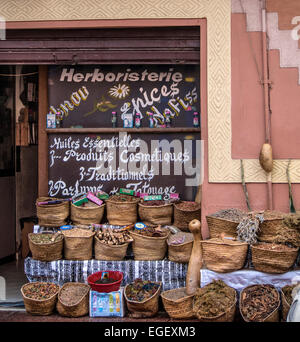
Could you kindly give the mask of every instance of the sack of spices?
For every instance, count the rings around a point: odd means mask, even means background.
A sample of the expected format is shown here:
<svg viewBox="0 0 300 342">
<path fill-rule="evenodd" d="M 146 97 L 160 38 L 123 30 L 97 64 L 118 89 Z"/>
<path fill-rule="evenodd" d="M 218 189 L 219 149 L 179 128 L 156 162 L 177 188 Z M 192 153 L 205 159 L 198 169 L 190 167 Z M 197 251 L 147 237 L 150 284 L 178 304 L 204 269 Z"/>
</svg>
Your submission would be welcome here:
<svg viewBox="0 0 300 342">
<path fill-rule="evenodd" d="M 236 290 L 230 287 L 221 280 L 214 280 L 213 282 L 203 287 L 198 289 L 193 299 L 193 311 L 196 317 L 202 322 L 233 322 L 235 316 L 237 300 L 237 295 Z"/>
<path fill-rule="evenodd" d="M 45 282 L 34 282 L 32 283 L 28 283 L 22 286 L 21 291 L 23 297 L 25 308 L 27 313 L 34 315 L 51 315 L 54 311 L 57 300 L 58 293 L 60 288 L 57 284 Z"/>
<path fill-rule="evenodd" d="M 189 262 L 192 250 L 194 238 L 192 233 L 182 232 L 181 232 L 174 234 L 170 234 L 167 240 L 168 250 L 168 259 L 171 261 L 181 263 L 187 263 Z"/>
<path fill-rule="evenodd" d="M 223 235 L 222 238 L 214 238 L 206 240 L 202 240 L 201 242 L 203 254 L 203 261 L 206 267 L 210 270 L 223 273 L 236 271 L 243 268 L 246 260 L 248 248 L 248 244 L 244 242 L 237 241 L 232 238 L 229 238 Z"/>
<path fill-rule="evenodd" d="M 59 227 L 66 224 L 69 216 L 70 206 L 69 201 L 62 200 L 58 198 L 43 197 L 39 197 L 36 201 L 36 208 L 39 226 L 50 227 Z M 46 203 L 48 202 L 54 202 L 51 204 L 40 204 L 42 203 Z"/>
<path fill-rule="evenodd" d="M 155 225 L 159 224 L 164 225 L 168 225 L 172 224 L 173 214 L 173 204 L 162 200 L 154 200 L 146 201 L 142 200 L 138 205 L 138 213 L 141 220 L 143 222 L 147 225 Z"/>
<path fill-rule="evenodd" d="M 122 194 L 112 195 L 109 199 L 106 200 L 107 217 L 109 224 L 114 225 L 127 225 L 134 224 L 137 220 L 137 206 L 140 199 L 130 195 Z"/>
<path fill-rule="evenodd" d="M 106 228 L 100 230 L 95 236 L 94 243 L 95 259 L 100 260 L 122 260 L 125 258 L 127 250 L 129 243 L 133 241 L 128 231 L 127 230 Z"/>
<path fill-rule="evenodd" d="M 95 233 L 89 229 L 74 228 L 69 230 L 63 230 L 62 232 L 64 235 L 64 256 L 66 260 L 88 260 L 92 259 L 93 251 L 93 240 Z"/>
<path fill-rule="evenodd" d="M 160 226 L 156 227 L 146 227 L 140 230 L 136 229 L 130 231 L 130 234 L 133 239 L 132 246 L 135 261 L 136 260 L 161 260 L 165 257 L 167 250 L 167 240 L 170 233 L 169 229 L 163 228 Z"/>
<path fill-rule="evenodd" d="M 206 216 L 206 218 L 210 235 L 210 238 L 218 238 L 222 232 L 227 235 L 225 236 L 237 237 L 237 233 L 236 229 L 242 218 L 247 214 L 242 211 L 238 209 L 231 208 L 229 209 L 224 209 L 212 214 Z"/>
<path fill-rule="evenodd" d="M 268 284 L 258 284 L 249 286 L 243 289 L 240 294 L 240 312 L 243 319 L 247 322 L 279 322 L 280 295 L 276 288 L 272 285 Z"/>
<path fill-rule="evenodd" d="M 70 317 L 79 317 L 83 316 L 88 315 L 89 311 L 89 296 L 90 286 L 83 283 L 70 282 L 64 284 L 60 290 L 58 294 L 58 299 L 56 307 L 59 314 L 63 316 Z"/>
<path fill-rule="evenodd" d="M 73 203 L 71 203 L 71 221 L 72 221 L 74 225 L 83 224 L 99 224 L 102 220 L 104 214 L 105 204 L 105 203 L 101 204 L 100 206 L 95 203 L 89 201 L 89 202 L 83 204 L 79 206 L 77 206 Z"/>
<path fill-rule="evenodd" d="M 293 285 L 287 285 L 281 288 L 280 292 L 281 296 L 282 306 L 282 317 L 285 322 L 287 319 L 288 314 L 293 301 L 292 292 L 295 287 L 300 284 L 295 284 Z"/>
<path fill-rule="evenodd" d="M 38 234 L 30 233 L 28 235 L 29 247 L 32 254 L 32 259 L 37 260 L 48 262 L 62 259 L 63 251 L 63 242 L 64 236 L 59 232 L 54 234 L 52 233 L 36 233 Z"/>
<path fill-rule="evenodd" d="M 298 253 L 299 248 L 295 248 L 289 247 L 285 245 L 270 243 L 258 243 L 251 246 L 252 261 L 254 268 L 258 271 L 268 273 L 285 273 L 289 271 L 293 266 L 296 260 Z"/>
<path fill-rule="evenodd" d="M 129 316 L 133 318 L 139 318 L 152 317 L 156 315 L 158 311 L 159 305 L 159 297 L 161 289 L 161 282 L 154 282 L 137 278 L 133 283 L 127 284 L 124 290 L 124 295 L 126 302 L 127 307 L 129 312 L 130 312 Z"/>
<path fill-rule="evenodd" d="M 201 222 L 201 207 L 200 203 L 189 201 L 182 201 L 174 204 L 174 225 L 184 231 L 189 231 L 189 222 L 193 220 L 193 219 L 197 219 Z"/>
</svg>

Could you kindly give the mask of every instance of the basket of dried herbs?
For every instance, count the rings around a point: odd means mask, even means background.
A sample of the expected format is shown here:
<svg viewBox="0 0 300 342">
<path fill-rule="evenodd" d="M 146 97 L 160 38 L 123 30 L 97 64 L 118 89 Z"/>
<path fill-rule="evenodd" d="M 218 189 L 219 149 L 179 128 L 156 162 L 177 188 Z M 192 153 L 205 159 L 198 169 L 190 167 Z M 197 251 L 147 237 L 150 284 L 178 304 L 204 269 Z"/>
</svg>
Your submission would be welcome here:
<svg viewBox="0 0 300 342">
<path fill-rule="evenodd" d="M 280 292 L 281 296 L 282 308 L 282 317 L 284 321 L 286 321 L 288 314 L 289 311 L 293 301 L 292 293 L 293 289 L 299 284 L 295 284 L 293 285 L 287 285 L 281 288 Z"/>
<path fill-rule="evenodd" d="M 231 208 L 229 209 L 224 209 L 212 214 L 206 216 L 206 218 L 211 239 L 212 238 L 218 238 L 221 233 L 225 233 L 227 237 L 228 236 L 235 237 L 238 235 L 236 230 L 238 225 L 242 219 L 246 214 L 246 213 L 238 209 Z"/>
<path fill-rule="evenodd" d="M 129 316 L 133 318 L 139 318 L 152 317 L 156 315 L 158 311 L 159 305 L 159 297 L 161 289 L 161 282 L 154 282 L 147 280 L 143 280 L 138 278 L 134 280 L 134 282 L 126 285 L 124 291 L 124 295 L 126 302 L 127 307 L 129 312 L 130 312 Z"/>
<path fill-rule="evenodd" d="M 32 283 L 28 283 L 22 286 L 21 291 L 24 302 L 25 308 L 27 313 L 34 315 L 51 315 L 54 311 L 57 300 L 58 293 L 60 288 L 57 284 L 46 282 L 34 282 Z"/>
<path fill-rule="evenodd" d="M 32 254 L 32 259 L 37 260 L 48 262 L 62 259 L 63 251 L 63 242 L 64 236 L 59 232 L 54 234 L 52 233 L 29 233 L 28 235 L 29 247 Z"/>
<path fill-rule="evenodd" d="M 175 234 L 170 234 L 167 240 L 168 250 L 168 259 L 171 261 L 181 263 L 187 263 L 189 262 L 192 251 L 194 238 L 192 233 L 184 232 L 180 232 Z"/>
<path fill-rule="evenodd" d="M 190 232 L 189 231 L 189 224 L 193 219 L 197 219 L 201 221 L 201 204 L 196 202 L 190 201 L 181 201 L 178 203 L 174 203 L 174 225 L 184 231 Z"/>
<path fill-rule="evenodd" d="M 138 213 L 141 220 L 143 222 L 147 225 L 157 225 L 159 224 L 164 225 L 168 225 L 172 224 L 173 214 L 173 204 L 163 200 L 155 200 L 147 201 L 141 200 L 138 205 Z"/>
<path fill-rule="evenodd" d="M 83 225 L 88 224 L 99 224 L 102 220 L 104 213 L 105 207 L 105 203 L 101 204 L 100 206 L 90 201 L 88 202 L 83 204 L 79 206 L 74 205 L 76 204 L 71 203 L 71 221 L 72 221 L 74 225 L 83 224 Z"/>
<path fill-rule="evenodd" d="M 73 228 L 73 229 L 61 231 L 64 235 L 64 256 L 66 260 L 88 260 L 92 259 L 93 251 L 93 240 L 95 233 L 90 229 Z"/>
<path fill-rule="evenodd" d="M 285 273 L 289 271 L 293 266 L 296 260 L 298 253 L 299 248 L 295 248 L 291 247 L 281 244 L 269 243 L 265 243 L 261 242 L 251 246 L 252 261 L 254 268 L 258 271 L 268 273 Z"/>
<path fill-rule="evenodd" d="M 107 199 L 106 202 L 107 217 L 109 224 L 114 225 L 128 225 L 133 224 L 137 222 L 138 208 L 137 210 L 138 202 L 141 200 L 138 198 L 130 195 L 122 194 L 116 194 Z"/>
<path fill-rule="evenodd" d="M 63 201 L 58 198 L 48 197 L 39 197 L 36 201 L 36 208 L 38 220 L 40 226 L 49 227 L 59 227 L 67 223 L 67 219 L 69 215 L 70 209 L 69 201 Z M 58 203 L 50 204 L 39 204 L 48 201 L 58 201 Z"/>
<path fill-rule="evenodd" d="M 263 218 L 258 234 L 258 240 L 262 242 L 270 242 L 270 243 L 274 242 L 277 235 L 282 225 L 285 214 L 281 212 L 276 211 L 266 210 L 267 211 L 257 212 L 261 214 L 262 214 Z"/>
<path fill-rule="evenodd" d="M 100 260 L 122 260 L 125 258 L 128 246 L 133 240 L 128 231 L 129 230 L 119 229 L 104 228 L 104 229 L 99 230 L 95 236 L 94 241 L 95 259 Z"/>
<path fill-rule="evenodd" d="M 89 296 L 90 286 L 87 284 L 74 282 L 64 283 L 58 294 L 58 300 L 56 306 L 58 313 L 63 316 L 70 317 L 79 317 L 87 315 L 89 312 Z"/>
<path fill-rule="evenodd" d="M 256 285 L 252 285 L 245 288 L 240 292 L 240 301 L 239 299 L 240 307 L 240 312 L 243 319 L 247 322 L 278 322 L 279 318 L 280 296 L 278 291 L 273 285 L 267 284 L 260 284 Z"/>
<path fill-rule="evenodd" d="M 143 229 L 139 230 L 133 229 L 135 230 L 130 231 L 130 234 L 133 239 L 132 246 L 135 261 L 136 260 L 161 260 L 165 257 L 167 250 L 167 240 L 170 233 L 169 229 L 163 228 L 160 225 L 156 227 L 147 227 Z"/>
<path fill-rule="evenodd" d="M 236 290 L 230 287 L 221 280 L 215 280 L 207 285 L 197 290 L 196 294 L 194 295 L 193 302 L 193 311 L 195 316 L 202 322 L 233 322 L 235 317 L 236 308 L 237 300 L 237 295 Z"/>
</svg>

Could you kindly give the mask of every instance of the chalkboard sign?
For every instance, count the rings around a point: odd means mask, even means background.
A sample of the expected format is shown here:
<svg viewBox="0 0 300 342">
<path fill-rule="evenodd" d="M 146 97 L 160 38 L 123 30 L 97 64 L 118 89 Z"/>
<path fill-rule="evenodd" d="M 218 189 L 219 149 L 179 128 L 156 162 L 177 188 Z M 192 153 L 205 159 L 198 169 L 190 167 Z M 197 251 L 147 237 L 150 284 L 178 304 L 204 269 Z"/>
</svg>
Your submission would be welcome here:
<svg viewBox="0 0 300 342">
<path fill-rule="evenodd" d="M 136 113 L 141 114 L 141 127 L 150 127 L 150 113 L 152 113 L 155 127 L 166 125 L 166 119 L 170 114 L 172 127 L 193 127 L 193 112 L 200 113 L 199 84 L 200 71 L 197 65 L 83 65 L 75 66 L 49 66 L 48 79 L 49 113 L 57 114 L 61 117 L 60 127 L 64 128 L 81 127 L 85 128 L 112 127 L 112 112 L 116 112 L 117 120 L 117 127 L 123 127 L 126 116 L 132 114 L 134 118 Z"/>
<path fill-rule="evenodd" d="M 75 133 L 48 134 L 49 163 L 48 176 L 49 196 L 66 198 L 82 192 L 103 190 L 111 195 L 119 192 L 120 188 L 125 188 L 151 195 L 162 195 L 164 199 L 168 199 L 171 193 L 179 193 L 181 198 L 187 200 L 193 200 L 201 177 L 201 151 L 200 134 L 189 133 L 143 134 L 121 132 L 112 134 L 108 133 L 91 134 Z"/>
</svg>

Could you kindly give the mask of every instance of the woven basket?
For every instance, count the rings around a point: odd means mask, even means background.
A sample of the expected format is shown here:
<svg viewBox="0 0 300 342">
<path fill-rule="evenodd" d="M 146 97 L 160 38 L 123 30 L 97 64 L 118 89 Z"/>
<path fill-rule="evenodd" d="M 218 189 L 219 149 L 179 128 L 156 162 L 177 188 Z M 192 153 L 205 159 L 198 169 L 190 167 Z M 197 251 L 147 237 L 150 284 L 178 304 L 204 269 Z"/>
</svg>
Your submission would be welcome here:
<svg viewBox="0 0 300 342">
<path fill-rule="evenodd" d="M 226 241 L 226 239 L 210 239 L 208 240 L 202 240 L 201 242 L 203 254 L 203 261 L 207 268 L 213 271 L 222 273 L 231 272 L 238 270 L 243 268 L 246 259 L 248 248 L 248 244 L 245 242 L 231 241 L 233 242 Z"/>
<path fill-rule="evenodd" d="M 188 295 L 184 292 L 186 288 L 175 288 L 177 289 L 172 289 L 161 293 L 162 302 L 165 310 L 171 318 L 178 319 L 188 319 L 194 317 L 193 308 L 193 295 Z"/>
<path fill-rule="evenodd" d="M 56 308 L 59 314 L 66 317 L 79 317 L 83 316 L 88 315 L 89 311 L 89 294 L 90 286 L 86 284 L 70 282 L 71 283 L 65 283 L 60 290 L 58 295 L 58 299 L 57 303 Z M 86 289 L 86 293 L 77 301 L 77 303 L 71 305 L 65 304 L 61 298 L 61 295 L 62 291 L 71 286 L 83 287 Z"/>
<path fill-rule="evenodd" d="M 278 295 L 278 304 L 276 308 L 273 312 L 268 315 L 264 320 L 260 321 L 261 322 L 278 322 L 279 320 L 279 314 L 280 300 L 280 296 L 278 290 L 275 288 Z M 242 296 L 245 290 L 252 286 L 257 286 L 255 285 L 250 285 L 242 290 L 240 293 L 239 303 L 239 307 L 240 313 L 242 317 L 245 322 L 252 322 L 246 318 L 243 313 L 242 310 L 243 305 Z"/>
<path fill-rule="evenodd" d="M 280 212 L 272 211 L 268 211 L 268 210 L 263 212 L 264 214 L 264 220 L 260 225 L 260 229 L 258 233 L 258 240 L 262 242 L 270 242 L 270 243 L 274 242 L 278 231 L 282 225 L 284 217 L 284 214 Z"/>
<path fill-rule="evenodd" d="M 48 299 L 43 300 L 39 300 L 33 299 L 26 297 L 24 293 L 24 289 L 31 286 L 35 284 L 45 284 L 45 282 L 34 282 L 32 283 L 28 283 L 23 285 L 21 289 L 22 294 L 25 307 L 27 313 L 29 313 L 32 315 L 39 315 L 43 316 L 50 315 L 53 313 L 56 304 L 59 291 L 59 286 L 57 291 L 58 292 Z"/>
<path fill-rule="evenodd" d="M 202 322 L 233 322 L 235 317 L 236 310 L 237 304 L 237 293 L 235 289 L 231 288 L 231 289 L 235 294 L 235 298 L 234 302 L 230 305 L 226 311 L 218 315 L 210 317 L 201 316 L 195 308 L 194 305 L 195 296 L 194 295 L 193 302 L 193 311 L 198 320 Z M 201 292 L 201 289 L 197 290 Z"/>
<path fill-rule="evenodd" d="M 284 293 L 281 288 L 281 290 L 280 291 L 282 307 L 282 317 L 285 322 L 287 319 L 288 314 L 291 306 L 288 302 L 286 297 Z"/>
<path fill-rule="evenodd" d="M 130 312 L 129 316 L 133 318 L 143 318 L 152 317 L 156 315 L 158 311 L 159 307 L 159 299 L 161 288 L 161 283 L 159 282 L 151 282 L 154 283 L 159 284 L 159 287 L 155 294 L 149 298 L 145 300 L 140 302 L 131 300 L 128 299 L 126 292 L 127 288 L 129 284 L 125 286 L 124 293 L 124 295 L 126 302 L 127 307 L 129 312 Z"/>
<path fill-rule="evenodd" d="M 138 213 L 141 220 L 141 221 L 147 225 L 154 225 L 158 224 L 165 225 L 170 225 L 172 224 L 173 212 L 173 204 L 171 203 L 158 206 L 150 206 L 144 205 L 140 202 L 138 205 Z"/>
<path fill-rule="evenodd" d="M 95 206 L 77 206 L 72 203 L 71 204 L 71 219 L 74 225 L 81 224 L 99 224 L 102 220 L 104 214 L 105 204 L 103 204 L 99 206 L 95 204 Z"/>
<path fill-rule="evenodd" d="M 128 225 L 133 224 L 137 222 L 137 207 L 139 200 L 140 199 L 136 199 L 130 202 L 117 202 L 113 200 L 109 199 L 107 201 L 106 199 L 107 218 L 109 222 L 109 224 L 114 225 Z"/>
<path fill-rule="evenodd" d="M 32 254 L 32 259 L 37 260 L 48 262 L 62 259 L 63 253 L 63 241 L 64 237 L 61 233 L 58 239 L 57 237 L 55 242 L 49 243 L 40 244 L 36 243 L 31 240 L 31 237 L 37 234 L 29 233 L 28 235 L 29 247 Z"/>
<path fill-rule="evenodd" d="M 109 261 L 122 260 L 125 258 L 128 246 L 130 242 L 130 241 L 125 243 L 121 245 L 109 245 L 105 243 L 104 243 L 96 236 L 95 235 L 94 243 L 95 259 L 98 260 L 105 260 Z"/>
<path fill-rule="evenodd" d="M 168 249 L 168 259 L 171 261 L 179 263 L 187 263 L 189 262 L 193 246 L 193 233 L 182 232 L 174 235 L 169 235 L 169 237 L 167 241 Z M 172 238 L 175 237 L 181 238 L 179 237 L 184 236 L 185 238 L 184 242 L 181 244 L 175 245 L 171 244 Z"/>
<path fill-rule="evenodd" d="M 61 200 L 58 198 L 44 197 L 40 197 L 36 200 L 36 208 L 38 220 L 40 226 L 49 227 L 59 227 L 66 224 L 68 216 L 69 216 L 70 206 L 68 201 L 64 201 L 59 204 L 43 205 L 38 205 L 37 203 L 46 201 L 55 200 Z"/>
<path fill-rule="evenodd" d="M 252 257 L 252 261 L 254 268 L 258 271 L 268 273 L 283 273 L 287 272 L 291 269 L 295 262 L 297 257 L 299 248 L 289 248 L 289 250 L 279 251 L 271 250 L 264 248 L 264 243 L 260 244 L 254 245 L 251 246 Z"/>
<path fill-rule="evenodd" d="M 93 240 L 95 233 L 91 233 L 91 235 L 90 236 L 82 237 L 76 237 L 66 236 L 65 234 L 64 241 L 64 256 L 66 260 L 88 260 L 92 259 L 93 253 Z"/>
<path fill-rule="evenodd" d="M 130 231 L 130 235 L 131 235 L 133 239 L 132 246 L 134 257 L 135 260 L 160 260 L 164 259 L 167 251 L 167 240 L 170 233 L 164 237 L 150 237 L 141 235 L 134 232 Z"/>
<path fill-rule="evenodd" d="M 201 222 L 201 206 L 199 203 L 199 208 L 195 210 L 184 210 L 180 209 L 180 203 L 178 204 L 174 203 L 174 225 L 184 231 L 190 232 L 189 231 L 189 222 L 193 220 L 193 219 L 197 219 Z M 187 201 L 186 201 L 180 202 L 182 203 L 191 203 Z M 193 203 L 195 203 L 196 202 L 191 202 Z"/>
</svg>

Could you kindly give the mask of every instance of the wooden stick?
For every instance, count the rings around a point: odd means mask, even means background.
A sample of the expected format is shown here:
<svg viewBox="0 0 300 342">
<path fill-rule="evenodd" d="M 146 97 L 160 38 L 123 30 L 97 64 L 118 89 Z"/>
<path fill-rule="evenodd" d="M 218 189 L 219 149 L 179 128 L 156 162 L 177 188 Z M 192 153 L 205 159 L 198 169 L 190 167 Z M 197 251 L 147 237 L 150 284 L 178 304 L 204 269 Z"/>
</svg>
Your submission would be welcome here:
<svg viewBox="0 0 300 342">
<path fill-rule="evenodd" d="M 251 208 L 250 204 L 249 199 L 248 193 L 245 181 L 244 169 L 243 160 L 239 160 L 241 161 L 241 173 L 242 179 L 243 189 L 245 196 L 248 209 L 248 211 L 252 211 Z"/>
</svg>

